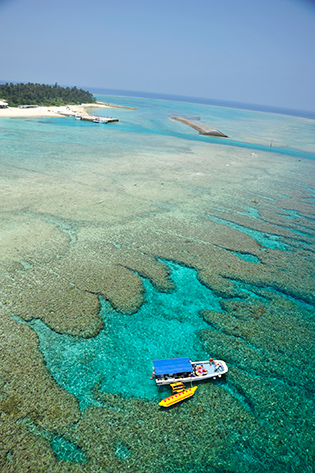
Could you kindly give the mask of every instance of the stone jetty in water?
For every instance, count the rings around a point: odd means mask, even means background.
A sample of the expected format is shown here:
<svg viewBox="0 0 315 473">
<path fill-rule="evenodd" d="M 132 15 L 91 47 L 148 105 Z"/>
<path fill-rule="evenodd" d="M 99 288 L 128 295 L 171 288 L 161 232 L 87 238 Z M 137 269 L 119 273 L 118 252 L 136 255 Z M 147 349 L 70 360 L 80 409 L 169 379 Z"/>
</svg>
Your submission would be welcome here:
<svg viewBox="0 0 315 473">
<path fill-rule="evenodd" d="M 205 124 L 198 121 L 188 119 L 180 117 L 174 117 L 173 115 L 172 119 L 179 121 L 193 128 L 199 132 L 199 134 L 220 137 L 225 137 L 227 138 L 228 136 L 217 130 Z"/>
</svg>

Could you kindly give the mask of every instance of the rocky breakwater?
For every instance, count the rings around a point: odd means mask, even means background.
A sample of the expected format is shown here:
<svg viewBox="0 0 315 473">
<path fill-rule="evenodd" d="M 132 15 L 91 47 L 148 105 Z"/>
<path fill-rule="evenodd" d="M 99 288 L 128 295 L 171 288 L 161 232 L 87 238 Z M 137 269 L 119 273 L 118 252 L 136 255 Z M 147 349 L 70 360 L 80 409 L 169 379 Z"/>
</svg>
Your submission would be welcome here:
<svg viewBox="0 0 315 473">
<path fill-rule="evenodd" d="M 228 136 L 221 132 L 205 124 L 198 121 L 188 119 L 180 117 L 170 117 L 173 119 L 181 122 L 193 128 L 199 132 L 199 134 L 204 135 L 212 136 L 223 137 L 227 138 Z"/>
</svg>

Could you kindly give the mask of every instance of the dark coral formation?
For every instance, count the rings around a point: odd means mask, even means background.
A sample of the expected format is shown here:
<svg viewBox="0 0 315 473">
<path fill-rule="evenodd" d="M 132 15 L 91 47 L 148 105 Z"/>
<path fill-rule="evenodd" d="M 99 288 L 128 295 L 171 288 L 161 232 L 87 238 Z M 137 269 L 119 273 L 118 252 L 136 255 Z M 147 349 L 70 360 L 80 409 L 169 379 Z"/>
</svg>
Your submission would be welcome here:
<svg viewBox="0 0 315 473">
<path fill-rule="evenodd" d="M 45 159 L 35 165 L 29 159 L 33 152 L 26 139 L 19 156 L 26 169 L 4 165 L 1 173 L 3 196 L 0 202 L 1 226 L 0 323 L 1 348 L 0 353 L 0 470 L 9 473 L 32 471 L 111 472 L 124 471 L 147 472 L 274 472 L 309 471 L 313 467 L 314 443 L 311 437 L 314 425 L 314 278 L 314 217 L 313 162 L 261 152 L 258 160 L 248 149 L 221 148 L 217 145 L 175 143 L 168 147 L 161 137 L 154 137 L 158 150 L 152 152 L 151 136 L 143 139 L 143 149 L 125 152 L 121 144 L 121 159 L 108 152 L 104 159 L 106 141 L 94 144 L 91 138 L 85 149 L 74 140 L 67 149 L 72 159 L 64 160 L 64 143 L 37 143 Z M 103 296 L 120 312 L 133 316 L 145 299 L 140 275 L 149 279 L 159 291 L 175 291 L 167 268 L 158 258 L 173 261 L 196 269 L 199 280 L 221 297 L 222 312 L 204 311 L 203 316 L 209 327 L 198 334 L 206 351 L 229 362 L 227 379 L 199 385 L 198 394 L 184 404 L 163 412 L 154 402 L 94 391 L 102 407 L 89 407 L 81 413 L 76 398 L 61 388 L 49 374 L 38 345 L 36 333 L 20 321 L 40 318 L 56 332 L 88 338 L 96 335 L 104 327 L 99 312 L 99 295 Z M 53 450 L 53 439 L 60 439 L 78 449 L 78 461 L 60 461 Z M 262 244 L 240 227 L 255 231 L 265 239 L 283 243 L 281 249 Z M 247 261 L 236 255 L 251 254 L 260 262 Z"/>
</svg>

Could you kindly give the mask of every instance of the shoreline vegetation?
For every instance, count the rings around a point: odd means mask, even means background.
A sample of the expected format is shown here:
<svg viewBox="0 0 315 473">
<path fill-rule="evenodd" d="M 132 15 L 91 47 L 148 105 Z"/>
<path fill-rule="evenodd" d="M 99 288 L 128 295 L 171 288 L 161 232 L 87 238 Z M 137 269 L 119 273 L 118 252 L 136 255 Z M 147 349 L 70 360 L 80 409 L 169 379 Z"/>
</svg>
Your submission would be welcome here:
<svg viewBox="0 0 315 473">
<path fill-rule="evenodd" d="M 10 107 L 19 106 L 28 106 L 32 105 L 47 106 L 62 106 L 68 104 L 76 105 L 83 103 L 95 103 L 96 99 L 91 92 L 75 87 L 62 87 L 55 83 L 52 87 L 52 85 L 33 83 L 19 83 L 15 84 L 11 83 L 8 83 L 0 85 L 0 98 L 5 100 Z"/>
<path fill-rule="evenodd" d="M 5 102 L 8 106 L 0 109 L 0 117 L 16 118 L 47 117 L 71 116 L 77 114 L 89 116 L 89 110 L 93 108 L 121 108 L 136 109 L 132 107 L 127 107 L 98 101 L 90 92 L 74 87 L 60 87 L 57 83 L 53 86 L 42 84 L 8 84 L 0 85 L 0 100 Z"/>
</svg>

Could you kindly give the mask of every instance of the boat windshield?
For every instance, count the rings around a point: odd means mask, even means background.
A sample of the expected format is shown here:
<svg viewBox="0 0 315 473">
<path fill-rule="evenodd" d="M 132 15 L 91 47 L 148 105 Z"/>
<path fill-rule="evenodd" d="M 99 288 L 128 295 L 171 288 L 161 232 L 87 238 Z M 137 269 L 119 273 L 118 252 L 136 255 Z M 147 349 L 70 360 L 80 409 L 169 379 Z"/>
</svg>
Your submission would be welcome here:
<svg viewBox="0 0 315 473">
<path fill-rule="evenodd" d="M 153 362 L 155 374 L 158 376 L 161 375 L 166 375 L 182 373 L 192 373 L 193 371 L 192 365 L 188 357 L 183 358 L 179 358 L 162 360 L 154 360 Z"/>
</svg>

